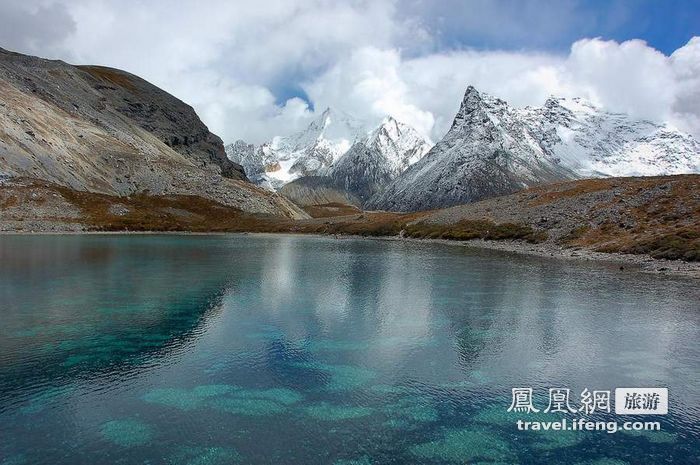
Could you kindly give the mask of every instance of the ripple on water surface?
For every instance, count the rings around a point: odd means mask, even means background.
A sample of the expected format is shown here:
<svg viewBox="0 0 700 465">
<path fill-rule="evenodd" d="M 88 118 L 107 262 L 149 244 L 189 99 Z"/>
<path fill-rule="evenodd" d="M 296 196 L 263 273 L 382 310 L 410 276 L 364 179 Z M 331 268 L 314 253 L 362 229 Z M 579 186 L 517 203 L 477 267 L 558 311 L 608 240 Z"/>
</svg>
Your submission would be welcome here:
<svg viewBox="0 0 700 465">
<path fill-rule="evenodd" d="M 153 439 L 154 435 L 152 427 L 148 424 L 139 420 L 133 419 L 119 419 L 109 421 L 103 424 L 100 430 L 102 436 L 107 440 L 119 446 L 126 447 L 130 447 L 141 446 L 147 444 Z"/>
<path fill-rule="evenodd" d="M 175 408 L 185 412 L 200 409 L 211 409 L 233 414 L 252 416 L 269 416 L 285 412 L 288 406 L 299 402 L 303 399 L 303 395 L 296 391 L 285 388 L 255 389 L 245 389 L 237 386 L 225 384 L 221 385 L 200 385 L 191 389 L 179 388 L 162 388 L 151 390 L 143 396 L 144 400 L 149 403 Z"/>
<path fill-rule="evenodd" d="M 50 465 L 61 463 L 100 465 L 104 456 L 115 462 L 179 465 L 269 464 L 384 465 L 413 462 L 428 465 L 524 464 L 621 465 L 649 463 L 700 464 L 700 392 L 696 382 L 700 351 L 699 290 L 683 282 L 628 273 L 602 266 L 540 261 L 424 244 L 267 236 L 169 237 L 4 237 L 0 243 L 0 293 L 3 297 L 0 336 L 0 465 Z M 662 431 L 603 433 L 515 431 L 517 417 L 507 411 L 512 387 L 531 386 L 543 393 L 549 387 L 604 389 L 661 383 L 672 392 L 673 410 L 662 419 Z M 559 419 L 541 412 L 527 415 L 530 421 Z"/>
</svg>

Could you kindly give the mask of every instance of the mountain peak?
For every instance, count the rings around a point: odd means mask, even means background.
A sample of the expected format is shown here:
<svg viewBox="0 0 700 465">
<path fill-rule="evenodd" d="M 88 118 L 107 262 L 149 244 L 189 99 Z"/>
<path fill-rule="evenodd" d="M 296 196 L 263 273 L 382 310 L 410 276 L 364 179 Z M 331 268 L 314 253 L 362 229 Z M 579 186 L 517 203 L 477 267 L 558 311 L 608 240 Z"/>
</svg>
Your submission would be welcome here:
<svg viewBox="0 0 700 465">
<path fill-rule="evenodd" d="M 330 107 L 326 107 L 324 111 L 322 112 L 320 117 L 319 119 L 324 122 L 329 120 L 334 112 L 333 111 Z"/>
<path fill-rule="evenodd" d="M 469 85 L 466 90 L 462 101 L 461 108 L 475 108 L 478 104 L 482 102 L 482 97 L 478 90 L 473 86 Z"/>
<path fill-rule="evenodd" d="M 493 113 L 502 113 L 508 109 L 508 104 L 504 101 L 485 93 L 478 91 L 474 86 L 469 85 L 466 90 L 459 110 L 455 117 L 451 129 L 455 129 L 474 121 L 482 121 Z"/>
<path fill-rule="evenodd" d="M 384 117 L 380 124 L 373 132 L 377 132 L 383 129 L 390 132 L 400 132 L 403 124 L 390 115 Z"/>
<path fill-rule="evenodd" d="M 440 208 L 513 192 L 532 185 L 580 177 L 663 175 L 700 172 L 700 143 L 690 136 L 649 121 L 638 119 L 625 114 L 610 112 L 582 98 L 549 98 L 542 107 L 512 107 L 502 100 L 484 94 L 469 86 L 450 130 L 427 155 L 405 171 L 368 202 L 368 207 L 404 211 Z"/>
<path fill-rule="evenodd" d="M 557 97 L 553 95 L 550 95 L 547 99 L 544 104 L 544 107 L 549 109 L 554 108 L 561 106 L 560 103 L 561 98 Z"/>
<path fill-rule="evenodd" d="M 477 96 L 479 95 L 479 93 L 477 89 L 472 85 L 468 85 L 468 86 L 465 92 L 465 97 L 473 94 Z"/>
<path fill-rule="evenodd" d="M 424 143 L 431 146 L 432 143 L 419 134 L 414 128 L 398 120 L 391 115 L 387 115 L 375 129 L 368 134 L 367 141 L 375 141 L 380 137 L 385 136 L 393 140 L 398 140 L 404 137 L 412 141 L 416 141 L 420 140 Z"/>
</svg>

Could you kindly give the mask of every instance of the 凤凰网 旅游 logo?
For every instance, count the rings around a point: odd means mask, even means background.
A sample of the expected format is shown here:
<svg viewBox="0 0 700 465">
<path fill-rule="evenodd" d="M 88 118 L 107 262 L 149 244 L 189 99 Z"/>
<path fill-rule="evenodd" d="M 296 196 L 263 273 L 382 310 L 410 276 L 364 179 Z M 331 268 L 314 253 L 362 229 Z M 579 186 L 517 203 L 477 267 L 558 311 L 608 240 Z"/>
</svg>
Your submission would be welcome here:
<svg viewBox="0 0 700 465">
<path fill-rule="evenodd" d="M 623 415 L 629 414 L 636 415 L 664 415 L 668 413 L 668 388 L 617 388 L 615 391 L 615 413 Z"/>
<path fill-rule="evenodd" d="M 548 400 L 546 404 L 536 405 L 534 399 L 534 390 L 530 387 L 512 388 L 511 402 L 507 412 L 526 413 L 556 413 L 575 414 L 612 413 L 614 404 L 614 412 L 619 415 L 664 415 L 668 413 L 668 388 L 617 388 L 613 390 L 590 390 L 586 388 L 576 395 L 568 388 L 548 388 Z"/>
</svg>

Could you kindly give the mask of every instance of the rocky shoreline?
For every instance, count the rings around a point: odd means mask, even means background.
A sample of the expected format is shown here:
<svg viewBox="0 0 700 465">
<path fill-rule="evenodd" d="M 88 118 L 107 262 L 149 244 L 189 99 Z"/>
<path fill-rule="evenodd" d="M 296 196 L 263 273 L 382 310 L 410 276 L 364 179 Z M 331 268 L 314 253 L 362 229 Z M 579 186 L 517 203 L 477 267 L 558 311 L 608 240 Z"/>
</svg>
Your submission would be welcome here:
<svg viewBox="0 0 700 465">
<path fill-rule="evenodd" d="M 568 248 L 549 243 L 533 244 L 521 241 L 496 241 L 476 239 L 465 241 L 458 241 L 442 239 L 421 239 L 394 237 L 379 237 L 370 239 L 426 242 L 493 250 L 545 258 L 570 260 L 575 261 L 588 261 L 603 262 L 619 266 L 621 271 L 635 271 L 674 276 L 679 276 L 700 279 L 700 262 L 688 262 L 677 260 L 655 259 L 647 255 L 640 255 L 596 252 L 579 248 Z"/>
</svg>

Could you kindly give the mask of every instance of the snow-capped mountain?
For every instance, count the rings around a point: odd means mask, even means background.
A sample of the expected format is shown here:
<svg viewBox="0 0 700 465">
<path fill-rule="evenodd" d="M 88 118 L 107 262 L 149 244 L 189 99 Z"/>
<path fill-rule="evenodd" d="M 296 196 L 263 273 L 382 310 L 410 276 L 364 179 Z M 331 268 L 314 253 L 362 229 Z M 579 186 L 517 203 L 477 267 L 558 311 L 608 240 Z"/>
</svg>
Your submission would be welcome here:
<svg viewBox="0 0 700 465">
<path fill-rule="evenodd" d="M 414 163 L 421 159 L 430 149 L 432 145 L 415 130 L 409 126 L 400 122 L 389 116 L 384 119 L 380 125 L 365 138 L 357 142 L 335 163 L 331 166 L 328 175 L 334 180 L 336 185 L 356 196 L 363 201 L 367 200 Z"/>
<path fill-rule="evenodd" d="M 250 180 L 257 184 L 270 189 L 276 189 L 289 182 L 300 177 L 325 174 L 329 167 L 357 141 L 366 135 L 367 129 L 364 123 L 345 113 L 327 108 L 319 117 L 312 121 L 306 129 L 290 135 L 274 137 L 270 142 L 256 146 L 240 140 L 226 146 L 226 152 L 230 160 L 242 165 Z"/>
<path fill-rule="evenodd" d="M 523 120 L 527 121 L 533 134 L 539 133 L 543 150 L 553 152 L 567 166 L 583 177 L 616 176 L 649 176 L 691 173 L 700 171 L 700 141 L 667 125 L 632 118 L 626 114 L 607 112 L 580 98 L 569 99 L 550 97 L 543 107 L 528 107 L 519 111 Z M 550 138 L 545 133 L 556 131 L 556 137 Z"/>
<path fill-rule="evenodd" d="M 431 144 L 414 130 L 390 117 L 385 118 L 379 126 L 372 130 L 369 124 L 336 110 L 327 109 L 304 130 L 287 136 L 276 136 L 268 143 L 257 146 L 240 141 L 227 145 L 226 150 L 229 159 L 242 165 L 249 179 L 262 186 L 275 189 L 300 177 L 329 175 L 334 171 L 340 180 L 351 168 L 348 164 L 351 159 L 363 164 L 351 169 L 369 174 L 370 179 L 392 179 L 429 150 Z M 345 157 L 348 152 L 366 150 L 368 154 L 365 158 Z M 343 159 L 342 168 L 334 169 Z M 381 175 L 374 175 L 374 171 L 381 171 Z"/>
<path fill-rule="evenodd" d="M 659 175 L 700 172 L 700 144 L 695 139 L 668 126 L 635 119 L 623 114 L 607 112 L 581 99 L 549 98 L 543 107 L 513 108 L 502 100 L 479 92 L 470 85 L 466 92 L 460 108 L 448 133 L 423 158 L 408 169 L 368 202 L 369 207 L 405 211 L 438 208 L 510 193 L 540 183 L 585 177 Z"/>
<path fill-rule="evenodd" d="M 229 159 L 242 166 L 250 181 L 256 184 L 265 184 L 267 181 L 267 172 L 279 169 L 279 163 L 275 155 L 270 149 L 268 144 L 257 146 L 239 140 L 225 147 L 226 154 Z"/>
</svg>

